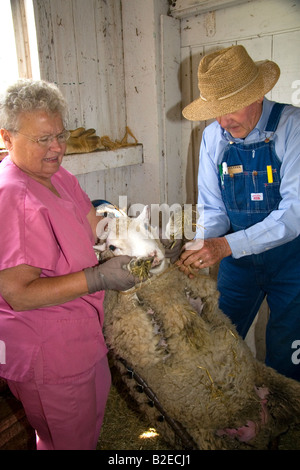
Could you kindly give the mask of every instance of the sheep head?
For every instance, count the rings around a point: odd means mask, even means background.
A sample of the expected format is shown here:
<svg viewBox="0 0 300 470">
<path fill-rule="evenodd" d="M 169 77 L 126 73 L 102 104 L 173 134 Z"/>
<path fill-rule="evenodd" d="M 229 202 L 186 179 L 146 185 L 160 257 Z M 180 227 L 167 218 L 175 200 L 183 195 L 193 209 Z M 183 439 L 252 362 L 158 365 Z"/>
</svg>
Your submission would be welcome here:
<svg viewBox="0 0 300 470">
<path fill-rule="evenodd" d="M 135 218 L 131 218 L 121 214 L 120 217 L 106 217 L 98 223 L 96 231 L 100 242 L 94 248 L 99 251 L 111 250 L 115 256 L 122 255 L 127 255 L 139 259 L 151 259 L 151 265 L 150 274 L 157 274 L 165 269 L 166 261 L 164 255 L 164 248 L 159 239 L 157 230 L 150 225 L 149 220 L 149 207 L 145 206 L 143 210 L 139 216 Z"/>
</svg>

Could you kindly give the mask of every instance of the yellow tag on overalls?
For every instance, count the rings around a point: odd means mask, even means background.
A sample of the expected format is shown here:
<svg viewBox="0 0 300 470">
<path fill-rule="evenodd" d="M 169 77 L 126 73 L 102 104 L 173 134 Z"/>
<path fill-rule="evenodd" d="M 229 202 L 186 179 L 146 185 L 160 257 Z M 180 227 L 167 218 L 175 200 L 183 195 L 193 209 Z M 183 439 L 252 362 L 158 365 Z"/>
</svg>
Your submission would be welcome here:
<svg viewBox="0 0 300 470">
<path fill-rule="evenodd" d="M 268 183 L 273 183 L 273 174 L 272 167 L 273 166 L 269 165 L 267 167 L 267 173 Z"/>
</svg>

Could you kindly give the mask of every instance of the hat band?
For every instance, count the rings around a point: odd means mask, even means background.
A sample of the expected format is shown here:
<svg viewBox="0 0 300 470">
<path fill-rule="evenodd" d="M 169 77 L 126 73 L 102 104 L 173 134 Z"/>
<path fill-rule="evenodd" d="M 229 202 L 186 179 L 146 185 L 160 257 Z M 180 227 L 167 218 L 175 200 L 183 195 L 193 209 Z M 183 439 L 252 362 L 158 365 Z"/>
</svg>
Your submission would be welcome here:
<svg viewBox="0 0 300 470">
<path fill-rule="evenodd" d="M 218 101 L 220 101 L 228 98 L 237 94 L 246 88 L 250 85 L 257 79 L 259 72 L 257 69 L 257 73 L 252 80 L 251 80 L 246 84 L 237 90 L 231 93 L 221 97 L 217 98 Z M 200 97 L 202 100 L 207 102 L 208 101 L 200 92 Z"/>
</svg>

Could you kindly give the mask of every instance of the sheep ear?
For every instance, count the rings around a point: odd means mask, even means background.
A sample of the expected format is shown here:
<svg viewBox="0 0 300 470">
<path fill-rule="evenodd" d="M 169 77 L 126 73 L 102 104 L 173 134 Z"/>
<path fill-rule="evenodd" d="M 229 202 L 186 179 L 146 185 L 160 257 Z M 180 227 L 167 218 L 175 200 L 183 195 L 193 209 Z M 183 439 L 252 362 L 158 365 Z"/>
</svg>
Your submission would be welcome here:
<svg viewBox="0 0 300 470">
<path fill-rule="evenodd" d="M 149 222 L 149 215 L 150 217 L 149 210 L 149 206 L 146 205 L 141 213 L 136 219 L 136 221 L 148 224 Z"/>
</svg>

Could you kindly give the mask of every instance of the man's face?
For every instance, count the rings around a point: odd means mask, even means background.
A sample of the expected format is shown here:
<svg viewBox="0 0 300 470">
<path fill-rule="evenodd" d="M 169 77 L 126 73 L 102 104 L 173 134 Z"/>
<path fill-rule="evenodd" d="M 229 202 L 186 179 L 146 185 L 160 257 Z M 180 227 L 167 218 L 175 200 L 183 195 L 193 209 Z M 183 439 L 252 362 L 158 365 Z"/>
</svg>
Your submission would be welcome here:
<svg viewBox="0 0 300 470">
<path fill-rule="evenodd" d="M 262 110 L 262 105 L 263 97 L 250 105 L 244 108 L 229 114 L 224 115 L 216 118 L 218 122 L 222 128 L 229 132 L 234 138 L 244 138 L 253 130 L 260 118 Z"/>
</svg>

